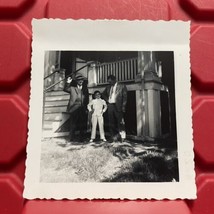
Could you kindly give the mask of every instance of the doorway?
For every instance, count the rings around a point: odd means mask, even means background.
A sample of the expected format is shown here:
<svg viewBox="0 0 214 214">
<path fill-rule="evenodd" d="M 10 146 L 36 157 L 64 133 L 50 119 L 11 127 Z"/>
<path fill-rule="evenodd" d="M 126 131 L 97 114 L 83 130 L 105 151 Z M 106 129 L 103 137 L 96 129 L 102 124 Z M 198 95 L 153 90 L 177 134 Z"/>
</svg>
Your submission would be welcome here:
<svg viewBox="0 0 214 214">
<path fill-rule="evenodd" d="M 124 117 L 125 121 L 126 134 L 128 135 L 132 135 L 137 136 L 137 126 L 136 109 L 136 91 L 132 90 L 134 91 L 128 91 L 127 98 L 126 112 Z"/>
</svg>

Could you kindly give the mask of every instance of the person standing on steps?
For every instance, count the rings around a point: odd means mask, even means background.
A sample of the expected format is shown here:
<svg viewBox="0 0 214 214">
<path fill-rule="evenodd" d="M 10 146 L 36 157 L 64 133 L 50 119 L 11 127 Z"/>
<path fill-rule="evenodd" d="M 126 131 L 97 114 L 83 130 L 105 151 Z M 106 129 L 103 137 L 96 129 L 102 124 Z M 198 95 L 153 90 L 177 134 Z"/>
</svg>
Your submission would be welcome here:
<svg viewBox="0 0 214 214">
<path fill-rule="evenodd" d="M 76 74 L 75 78 L 73 81 L 71 77 L 68 77 L 65 86 L 64 91 L 70 94 L 70 97 L 69 102 L 67 107 L 67 111 L 70 115 L 70 122 L 69 141 L 73 141 L 77 139 L 76 132 L 79 132 L 79 140 L 83 140 L 83 138 L 85 135 L 87 131 L 87 106 L 89 99 L 89 95 L 87 85 L 85 82 L 86 78 L 80 74 Z"/>
<path fill-rule="evenodd" d="M 102 94 L 108 105 L 108 111 L 109 127 L 110 135 L 111 135 L 113 139 L 111 140 L 118 140 L 119 137 L 121 139 L 120 133 L 121 131 L 121 125 L 124 122 L 123 117 L 126 110 L 127 96 L 127 89 L 125 85 L 116 81 L 116 77 L 113 75 L 109 75 L 107 78 L 109 84 L 105 89 Z"/>
<path fill-rule="evenodd" d="M 91 100 L 87 107 L 88 107 L 89 112 L 92 112 L 92 119 L 91 117 L 92 126 L 91 137 L 90 142 L 93 142 L 96 136 L 96 132 L 97 124 L 97 122 L 99 126 L 100 138 L 103 142 L 106 142 L 104 130 L 103 114 L 107 109 L 107 105 L 105 101 L 106 100 L 101 99 L 101 95 L 100 91 L 95 91 L 94 94 L 94 98 L 96 99 Z"/>
</svg>

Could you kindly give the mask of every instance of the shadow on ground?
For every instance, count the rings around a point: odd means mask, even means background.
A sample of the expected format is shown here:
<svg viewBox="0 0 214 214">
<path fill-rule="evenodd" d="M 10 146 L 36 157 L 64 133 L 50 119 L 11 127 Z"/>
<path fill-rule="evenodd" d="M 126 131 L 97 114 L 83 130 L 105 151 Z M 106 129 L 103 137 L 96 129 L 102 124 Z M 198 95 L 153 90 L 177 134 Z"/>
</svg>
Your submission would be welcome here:
<svg viewBox="0 0 214 214">
<path fill-rule="evenodd" d="M 50 140 L 56 143 L 57 146 L 64 148 L 68 152 L 72 152 L 85 149 L 89 149 L 92 151 L 97 149 L 102 148 L 109 151 L 113 156 L 118 158 L 121 163 L 120 169 L 115 172 L 111 175 L 97 182 L 174 182 L 179 182 L 178 163 L 176 143 L 169 140 L 165 140 L 149 142 L 137 142 L 126 140 L 126 142 L 112 142 L 114 143 L 106 142 L 102 142 L 98 141 L 90 143 L 88 139 L 84 141 L 80 142 L 69 142 L 62 138 L 54 138 Z M 97 160 L 98 157 L 93 157 Z"/>
</svg>

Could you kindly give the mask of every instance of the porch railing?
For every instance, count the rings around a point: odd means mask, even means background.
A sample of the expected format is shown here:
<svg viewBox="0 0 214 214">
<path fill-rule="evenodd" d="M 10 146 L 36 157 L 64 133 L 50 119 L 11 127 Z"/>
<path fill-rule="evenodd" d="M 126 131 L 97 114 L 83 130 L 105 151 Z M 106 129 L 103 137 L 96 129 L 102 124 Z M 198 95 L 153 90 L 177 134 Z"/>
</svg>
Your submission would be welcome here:
<svg viewBox="0 0 214 214">
<path fill-rule="evenodd" d="M 91 64 L 95 62 L 90 62 L 76 70 L 70 74 L 66 76 L 65 75 L 65 69 L 59 69 L 50 74 L 45 77 L 44 76 L 44 81 L 46 81 L 49 79 L 47 78 L 52 78 L 54 81 L 54 75 L 55 75 L 59 72 L 63 73 L 62 74 L 62 76 L 61 74 L 59 80 L 50 85 L 44 89 L 44 93 L 48 92 L 49 91 L 55 87 L 56 86 L 64 82 L 66 78 L 67 79 L 69 77 L 71 77 L 79 71 L 85 68 L 86 67 L 87 67 Z"/>
<path fill-rule="evenodd" d="M 98 85 L 107 84 L 107 77 L 110 75 L 114 75 L 119 82 L 125 82 L 134 81 L 138 72 L 138 59 L 136 58 L 131 58 L 131 59 L 115 61 L 115 62 L 100 63 L 96 63 L 96 84 Z M 43 78 L 46 83 L 46 88 L 44 89 L 44 93 L 53 89 L 57 86 L 61 84 L 70 76 L 72 76 L 79 71 L 91 65 L 91 64 L 95 64 L 95 62 L 90 62 L 78 69 L 72 73 L 66 76 L 65 75 L 65 71 L 64 69 L 60 69 L 56 70 L 52 73 Z M 52 82 L 48 83 L 48 81 L 50 78 Z"/>
<path fill-rule="evenodd" d="M 122 81 L 120 82 L 127 81 L 131 81 L 135 80 L 135 78 L 138 72 L 138 59 L 136 58 L 131 58 L 133 59 L 114 61 L 116 62 L 101 63 L 97 64 L 96 67 L 97 85 L 104 84 L 108 83 L 107 82 L 107 78 L 109 75 L 113 75 L 116 77 L 117 81 Z"/>
</svg>

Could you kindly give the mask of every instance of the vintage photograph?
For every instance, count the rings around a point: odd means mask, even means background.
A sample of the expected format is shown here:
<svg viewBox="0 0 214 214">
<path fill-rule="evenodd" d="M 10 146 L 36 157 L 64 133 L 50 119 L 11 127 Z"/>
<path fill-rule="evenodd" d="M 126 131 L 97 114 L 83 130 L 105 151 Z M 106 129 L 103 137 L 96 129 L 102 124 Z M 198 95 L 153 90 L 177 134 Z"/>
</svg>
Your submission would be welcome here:
<svg viewBox="0 0 214 214">
<path fill-rule="evenodd" d="M 29 109 L 28 138 L 24 197 L 30 199 L 38 198 L 43 199 L 173 199 L 196 198 L 192 128 L 190 61 L 190 50 L 189 41 L 190 23 L 181 21 L 149 21 L 107 20 L 85 20 L 35 19 L 32 23 L 33 28 L 31 85 Z"/>
<path fill-rule="evenodd" d="M 174 58 L 173 51 L 45 51 L 44 76 L 43 134 L 41 156 L 41 167 L 40 182 L 46 182 L 174 182 L 179 182 L 179 177 L 177 147 L 174 72 Z"/>
</svg>

